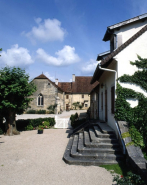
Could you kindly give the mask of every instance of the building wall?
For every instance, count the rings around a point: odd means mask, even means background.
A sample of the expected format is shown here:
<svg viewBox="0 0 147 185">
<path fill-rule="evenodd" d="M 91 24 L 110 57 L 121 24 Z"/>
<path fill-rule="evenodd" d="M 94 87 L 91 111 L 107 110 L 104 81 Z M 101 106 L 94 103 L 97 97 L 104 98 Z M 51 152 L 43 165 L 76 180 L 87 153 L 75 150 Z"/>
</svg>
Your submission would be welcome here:
<svg viewBox="0 0 147 185">
<path fill-rule="evenodd" d="M 137 23 L 132 23 L 132 24 L 121 27 L 120 30 L 116 30 L 115 29 L 114 34 L 122 35 L 122 43 L 126 42 L 127 40 L 140 30 L 147 24 L 147 20 L 146 20 L 143 22 L 141 21 Z"/>
<path fill-rule="evenodd" d="M 140 37 L 130 44 L 130 45 L 117 55 L 116 59 L 118 60 L 118 77 L 119 77 L 125 74 L 132 75 L 133 75 L 136 70 L 139 70 L 135 67 L 137 66 L 132 66 L 130 63 L 131 60 L 133 62 L 138 59 L 137 56 L 137 54 L 141 56 L 143 58 L 147 58 L 147 41 L 146 43 L 147 37 L 147 32 L 146 32 L 140 36 Z M 147 98 L 147 92 L 140 88 L 140 86 L 128 83 L 120 83 L 123 87 L 130 88 L 136 91 L 137 92 L 139 92 L 143 93 Z M 128 100 L 129 104 L 130 102 L 131 107 L 137 106 L 138 104 L 138 100 Z"/>
<path fill-rule="evenodd" d="M 30 97 L 34 98 L 30 104 L 31 108 L 30 109 L 38 110 L 42 109 L 47 110 L 47 108 L 50 104 L 51 105 L 55 104 L 56 99 L 54 98 L 57 97 L 58 93 L 58 89 L 54 86 L 46 79 L 34 79 L 33 81 L 36 86 L 37 86 L 37 91 Z M 37 98 L 40 93 L 43 95 L 44 101 L 44 105 L 42 106 L 38 106 L 37 104 L 37 100 L 38 102 Z"/>
<path fill-rule="evenodd" d="M 137 54 L 141 56 L 143 58 L 147 58 L 147 41 L 146 43 L 147 37 L 147 32 L 146 32 L 143 34 L 124 49 L 117 55 L 115 56 L 113 61 L 112 62 L 107 68 L 108 69 L 112 69 L 117 70 L 117 78 L 125 74 L 132 75 L 133 75 L 136 70 L 139 70 L 135 67 L 137 66 L 132 66 L 130 63 L 130 61 L 134 61 L 138 59 L 137 56 Z M 111 113 L 111 87 L 115 85 L 115 73 L 111 72 L 107 72 L 105 71 L 102 75 L 99 80 L 100 86 L 101 86 L 102 82 L 104 86 L 103 88 L 100 87 L 99 94 L 99 116 L 101 120 L 105 120 L 105 90 L 107 90 L 107 111 L 108 119 L 107 123 L 116 131 L 117 134 L 117 129 L 115 123 L 114 114 Z M 136 91 L 136 92 L 140 92 L 144 94 L 147 98 L 147 93 L 142 89 L 138 86 L 133 84 L 127 83 L 120 83 L 123 87 L 130 88 Z M 131 107 L 137 106 L 138 104 L 138 100 L 127 100 L 130 104 Z M 101 94 L 103 91 L 103 111 L 101 108 Z"/>
<path fill-rule="evenodd" d="M 81 105 L 83 102 L 84 106 L 85 107 L 81 108 L 87 110 L 90 106 L 90 96 L 87 94 L 83 94 L 84 96 L 84 98 L 82 98 L 82 94 L 73 94 L 72 97 L 72 103 L 76 102 L 80 102 Z"/>
<path fill-rule="evenodd" d="M 105 107 L 106 103 L 105 98 L 105 92 L 107 89 L 107 121 L 108 125 L 110 125 L 116 132 L 117 130 L 115 124 L 114 114 L 112 113 L 111 108 L 111 87 L 115 86 L 115 74 L 114 72 L 110 72 L 104 71 L 104 72 L 100 78 L 99 81 L 100 86 L 99 89 L 99 119 L 103 121 L 105 121 L 106 112 L 105 111 Z M 106 68 L 108 69 L 117 70 L 117 63 L 114 59 L 111 64 Z M 103 94 L 103 99 L 102 96 L 102 92 Z M 98 102 L 97 103 L 98 105 Z"/>
</svg>

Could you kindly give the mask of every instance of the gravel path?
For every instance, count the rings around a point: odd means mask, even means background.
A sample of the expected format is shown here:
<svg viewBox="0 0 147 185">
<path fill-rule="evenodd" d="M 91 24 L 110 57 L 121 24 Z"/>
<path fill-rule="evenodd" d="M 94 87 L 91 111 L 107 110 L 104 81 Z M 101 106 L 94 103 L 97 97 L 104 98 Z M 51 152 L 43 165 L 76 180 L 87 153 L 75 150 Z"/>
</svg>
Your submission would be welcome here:
<svg viewBox="0 0 147 185">
<path fill-rule="evenodd" d="M 36 130 L 30 131 L 21 132 L 21 134 L 16 136 L 6 136 L 0 135 L 0 184 L 3 185 L 67 185 L 103 185 L 111 185 L 113 177 L 110 173 L 103 168 L 92 166 L 81 166 L 69 165 L 65 163 L 62 159 L 68 140 L 67 138 L 69 130 L 63 129 L 46 129 L 43 134 L 39 135 Z"/>
</svg>

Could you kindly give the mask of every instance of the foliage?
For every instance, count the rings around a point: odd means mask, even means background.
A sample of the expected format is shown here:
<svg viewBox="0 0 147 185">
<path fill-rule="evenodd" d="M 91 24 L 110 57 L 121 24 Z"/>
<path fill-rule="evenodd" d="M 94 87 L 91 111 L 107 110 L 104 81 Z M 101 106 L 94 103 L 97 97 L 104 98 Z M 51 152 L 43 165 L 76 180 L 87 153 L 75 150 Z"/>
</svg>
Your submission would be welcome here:
<svg viewBox="0 0 147 185">
<path fill-rule="evenodd" d="M 70 117 L 71 123 L 72 128 L 74 123 L 77 119 L 78 121 L 78 113 L 76 111 L 76 113 L 71 115 Z"/>
<path fill-rule="evenodd" d="M 43 128 L 49 128 L 50 126 L 50 125 L 49 121 L 44 121 L 42 122 Z"/>
<path fill-rule="evenodd" d="M 42 109 L 38 110 L 35 110 L 31 109 L 33 110 L 29 110 L 28 109 L 27 114 L 46 114 L 46 110 L 40 110 Z"/>
<path fill-rule="evenodd" d="M 43 125 L 39 125 L 38 128 L 38 130 L 43 130 L 44 129 Z"/>
<path fill-rule="evenodd" d="M 131 136 L 132 140 L 135 144 L 135 145 L 140 146 L 143 150 L 145 146 L 145 142 L 147 145 L 147 98 L 141 93 L 136 92 L 132 89 L 124 88 L 118 83 L 117 84 L 117 91 L 116 89 L 117 98 L 115 104 L 116 111 L 115 114 L 115 118 L 118 120 L 123 121 L 127 121 L 129 124 L 129 132 Z M 146 91 L 147 91 L 147 59 L 142 59 L 139 55 L 137 60 L 134 62 L 129 62 L 133 65 L 137 65 L 135 66 L 138 67 L 138 71 L 135 72 L 132 76 L 128 75 L 124 75 L 117 79 L 121 82 L 127 82 L 133 84 L 139 85 L 140 87 Z M 127 99 L 131 99 L 129 98 L 138 100 L 138 104 L 135 108 L 131 108 L 129 103 L 125 100 Z"/>
<path fill-rule="evenodd" d="M 16 123 L 17 129 L 20 131 L 24 131 L 25 129 L 28 125 L 32 125 L 33 129 L 38 127 L 39 125 L 43 124 L 44 121 L 47 125 L 48 127 L 48 124 L 50 128 L 51 127 L 55 125 L 55 119 L 53 118 L 39 118 L 37 119 L 33 119 L 21 120 L 17 120 Z"/>
<path fill-rule="evenodd" d="M 33 130 L 33 126 L 30 124 L 26 126 L 25 128 L 26 132 L 28 130 Z"/>
<path fill-rule="evenodd" d="M 36 114 L 46 114 L 46 110 L 38 110 L 37 109 Z"/>
<path fill-rule="evenodd" d="M 80 111 L 83 107 L 83 105 L 79 105 Z"/>
<path fill-rule="evenodd" d="M 30 114 L 36 114 L 36 110 L 31 109 L 33 110 L 29 110 L 25 113 Z"/>
<path fill-rule="evenodd" d="M 12 135 L 12 131 L 14 127 L 15 129 L 15 114 L 19 114 L 23 113 L 23 111 L 27 109 L 29 105 L 29 102 L 33 99 L 29 97 L 36 91 L 36 88 L 34 84 L 33 83 L 29 83 L 29 77 L 25 72 L 25 70 L 23 70 L 20 68 L 12 67 L 14 68 L 9 67 L 5 67 L 0 70 L 0 114 L 4 117 L 6 118 L 6 128 L 7 130 L 6 135 Z"/>
<path fill-rule="evenodd" d="M 140 176 L 132 173 L 133 172 L 129 172 L 128 171 L 127 176 L 121 176 L 121 177 L 117 175 L 115 177 L 114 175 L 113 182 L 117 182 L 117 185 L 126 185 L 124 184 L 129 185 L 145 185 L 145 183 L 141 178 Z"/>
<path fill-rule="evenodd" d="M 121 134 L 122 138 L 130 137 L 130 136 L 129 132 L 123 132 L 125 133 Z"/>
<path fill-rule="evenodd" d="M 80 103 L 81 102 L 75 102 L 71 105 L 73 105 L 76 111 L 77 106 L 78 108 Z"/>
<path fill-rule="evenodd" d="M 143 137 L 140 133 L 135 127 L 133 124 L 129 129 L 129 132 L 131 135 L 132 140 L 136 146 L 140 146 L 141 148 L 145 147 L 145 146 L 144 142 Z"/>
<path fill-rule="evenodd" d="M 48 108 L 46 109 L 48 109 L 50 114 L 54 114 L 55 109 L 57 106 L 57 104 L 52 105 L 48 106 Z"/>
</svg>

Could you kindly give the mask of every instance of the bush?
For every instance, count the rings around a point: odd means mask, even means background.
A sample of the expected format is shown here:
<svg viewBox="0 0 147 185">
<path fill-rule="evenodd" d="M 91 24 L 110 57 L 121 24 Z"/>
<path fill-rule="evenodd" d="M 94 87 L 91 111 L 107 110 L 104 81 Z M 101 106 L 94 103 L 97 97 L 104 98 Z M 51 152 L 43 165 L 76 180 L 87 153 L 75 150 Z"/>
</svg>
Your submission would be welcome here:
<svg viewBox="0 0 147 185">
<path fill-rule="evenodd" d="M 117 181 L 115 182 L 117 182 L 117 185 L 126 185 L 124 184 L 129 185 L 145 185 L 145 183 L 141 178 L 140 176 L 132 173 L 133 172 L 128 172 L 127 176 L 120 176 L 122 177 L 118 176 L 118 175 L 113 178 L 113 182 Z"/>
<path fill-rule="evenodd" d="M 55 125 L 55 119 L 53 118 L 37 118 L 39 119 L 35 119 L 21 120 L 17 120 L 16 122 L 16 126 L 19 131 L 24 131 L 27 126 L 30 125 L 34 128 L 38 127 L 40 125 L 44 122 L 47 124 L 48 122 L 48 125 L 53 126 Z"/>
<path fill-rule="evenodd" d="M 28 130 L 33 130 L 35 128 L 30 124 L 26 126 L 25 128 L 26 132 Z"/>
<path fill-rule="evenodd" d="M 78 116 L 77 111 L 74 115 L 73 113 L 70 118 L 71 122 L 71 127 L 73 125 L 76 120 L 78 120 Z"/>
<path fill-rule="evenodd" d="M 46 114 L 46 110 L 38 110 L 37 109 L 36 114 Z"/>
<path fill-rule="evenodd" d="M 36 110 L 31 109 L 33 110 L 29 110 L 25 113 L 30 114 L 36 114 Z"/>
</svg>

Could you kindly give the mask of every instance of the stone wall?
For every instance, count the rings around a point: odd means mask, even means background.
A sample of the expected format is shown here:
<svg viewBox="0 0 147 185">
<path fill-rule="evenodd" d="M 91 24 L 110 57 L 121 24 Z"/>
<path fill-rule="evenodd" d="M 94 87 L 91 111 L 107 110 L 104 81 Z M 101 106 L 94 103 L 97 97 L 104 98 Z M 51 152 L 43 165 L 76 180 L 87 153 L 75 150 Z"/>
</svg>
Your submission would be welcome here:
<svg viewBox="0 0 147 185">
<path fill-rule="evenodd" d="M 58 96 L 58 89 L 46 79 L 34 79 L 33 81 L 37 88 L 37 91 L 32 95 L 34 96 L 31 96 L 33 99 L 31 103 L 30 104 L 31 108 L 28 109 L 38 110 L 42 109 L 43 110 L 47 110 L 47 107 L 50 105 L 54 105 L 56 101 L 56 97 Z M 38 95 L 41 93 L 43 96 L 43 103 L 44 101 L 43 105 L 38 105 Z"/>
<path fill-rule="evenodd" d="M 125 137 L 127 138 L 123 138 L 123 140 L 126 146 L 127 159 L 126 161 L 128 165 L 132 168 L 132 171 L 136 172 L 136 173 L 141 175 L 144 180 L 147 181 L 147 165 L 146 167 L 147 162 L 143 155 L 142 151 L 141 151 L 140 147 L 132 145 L 126 145 L 132 141 L 131 138 L 132 137 Z M 128 124 L 124 121 L 118 121 L 118 125 L 120 129 L 121 133 L 122 134 L 129 131 L 128 126 Z"/>
</svg>

